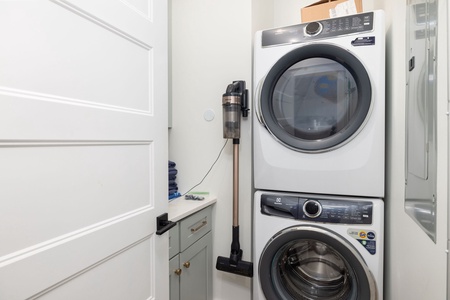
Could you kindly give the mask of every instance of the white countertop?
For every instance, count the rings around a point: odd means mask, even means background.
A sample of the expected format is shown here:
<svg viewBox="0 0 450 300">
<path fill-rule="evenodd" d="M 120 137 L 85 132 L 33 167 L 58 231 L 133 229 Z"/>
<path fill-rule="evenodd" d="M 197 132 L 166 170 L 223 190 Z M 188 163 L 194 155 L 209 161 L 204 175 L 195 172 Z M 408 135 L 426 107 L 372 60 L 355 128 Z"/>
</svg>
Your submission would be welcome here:
<svg viewBox="0 0 450 300">
<path fill-rule="evenodd" d="M 169 202 L 168 217 L 170 221 L 176 222 L 206 207 L 216 203 L 217 199 L 216 196 L 205 196 L 205 200 L 187 200 L 182 196 L 175 199 Z"/>
</svg>

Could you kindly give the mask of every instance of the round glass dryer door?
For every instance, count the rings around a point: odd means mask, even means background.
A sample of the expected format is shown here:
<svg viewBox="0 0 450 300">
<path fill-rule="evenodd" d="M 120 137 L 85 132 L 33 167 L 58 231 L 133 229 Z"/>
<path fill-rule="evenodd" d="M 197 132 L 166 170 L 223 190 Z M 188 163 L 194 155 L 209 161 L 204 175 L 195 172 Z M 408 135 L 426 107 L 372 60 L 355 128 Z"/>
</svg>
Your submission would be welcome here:
<svg viewBox="0 0 450 300">
<path fill-rule="evenodd" d="M 274 237 L 265 247 L 259 262 L 259 272 L 261 287 L 267 299 L 300 300 L 304 299 L 325 300 L 345 300 L 376 299 L 376 285 L 372 275 L 361 256 L 350 244 L 337 235 L 318 227 L 308 226 L 298 226 L 285 229 Z"/>
<path fill-rule="evenodd" d="M 286 146 L 295 150 L 305 152 L 320 152 L 332 150 L 346 143 L 360 131 L 366 122 L 371 107 L 372 95 L 371 86 L 368 74 L 361 62 L 348 51 L 336 46 L 325 44 L 312 44 L 295 49 L 284 56 L 274 65 L 265 78 L 261 89 L 260 100 L 260 113 L 267 128 L 276 139 Z"/>
</svg>

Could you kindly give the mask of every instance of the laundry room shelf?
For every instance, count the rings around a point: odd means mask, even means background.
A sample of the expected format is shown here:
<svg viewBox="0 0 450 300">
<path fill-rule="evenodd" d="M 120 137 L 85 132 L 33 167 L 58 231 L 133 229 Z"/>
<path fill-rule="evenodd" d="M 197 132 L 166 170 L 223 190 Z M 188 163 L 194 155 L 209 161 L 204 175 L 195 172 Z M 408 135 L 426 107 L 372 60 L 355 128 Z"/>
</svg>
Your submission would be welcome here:
<svg viewBox="0 0 450 300">
<path fill-rule="evenodd" d="M 217 197 L 209 195 L 210 196 L 206 196 L 204 200 L 187 200 L 182 197 L 172 200 L 169 204 L 169 208 L 168 212 L 169 220 L 173 222 L 176 222 L 217 202 Z"/>
</svg>

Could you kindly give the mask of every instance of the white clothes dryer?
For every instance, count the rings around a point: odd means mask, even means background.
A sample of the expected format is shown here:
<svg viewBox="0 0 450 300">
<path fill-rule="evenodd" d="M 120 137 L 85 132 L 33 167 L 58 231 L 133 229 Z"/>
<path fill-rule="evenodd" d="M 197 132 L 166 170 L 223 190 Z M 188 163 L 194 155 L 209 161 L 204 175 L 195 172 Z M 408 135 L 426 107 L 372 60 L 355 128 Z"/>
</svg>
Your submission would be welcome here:
<svg viewBox="0 0 450 300">
<path fill-rule="evenodd" d="M 258 191 L 255 193 L 254 222 L 254 259 L 253 300 L 276 299 L 292 300 L 296 299 L 375 300 L 383 300 L 383 257 L 384 203 L 382 199 L 374 199 L 338 196 L 325 196 L 289 193 L 278 193 Z"/>
<path fill-rule="evenodd" d="M 385 135 L 385 31 L 383 10 L 256 32 L 254 48 L 254 116 L 253 120 L 254 156 L 254 181 L 255 189 L 355 196 L 384 197 Z"/>
</svg>

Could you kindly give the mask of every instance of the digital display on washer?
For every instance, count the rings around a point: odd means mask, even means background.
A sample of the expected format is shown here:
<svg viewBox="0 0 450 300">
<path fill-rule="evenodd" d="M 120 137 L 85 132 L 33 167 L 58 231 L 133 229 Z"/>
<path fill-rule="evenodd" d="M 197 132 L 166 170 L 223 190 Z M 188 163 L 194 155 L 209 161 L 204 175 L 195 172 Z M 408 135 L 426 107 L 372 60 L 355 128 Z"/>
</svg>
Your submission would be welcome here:
<svg viewBox="0 0 450 300">
<path fill-rule="evenodd" d="M 299 198 L 299 204 L 300 210 L 297 219 L 304 219 L 313 220 L 319 222 L 334 223 L 357 224 L 372 224 L 372 213 L 373 205 L 371 202 L 359 201 L 337 200 L 327 200 L 304 198 Z M 312 214 L 308 212 L 308 204 L 314 203 L 321 208 L 320 214 Z"/>
<path fill-rule="evenodd" d="M 372 224 L 373 204 L 369 201 L 335 200 L 278 195 L 268 194 L 261 195 L 261 211 L 263 214 L 287 218 L 317 222 L 330 223 L 355 224 Z"/>
<path fill-rule="evenodd" d="M 369 12 L 367 13 L 357 14 L 307 23 L 262 31 L 262 46 L 265 47 L 278 45 L 299 43 L 314 39 L 314 40 L 328 38 L 342 35 L 355 33 L 368 32 L 373 30 L 374 12 Z"/>
</svg>

